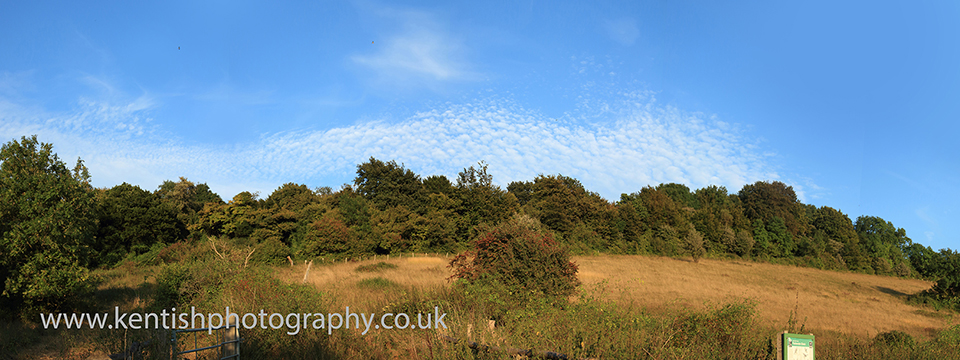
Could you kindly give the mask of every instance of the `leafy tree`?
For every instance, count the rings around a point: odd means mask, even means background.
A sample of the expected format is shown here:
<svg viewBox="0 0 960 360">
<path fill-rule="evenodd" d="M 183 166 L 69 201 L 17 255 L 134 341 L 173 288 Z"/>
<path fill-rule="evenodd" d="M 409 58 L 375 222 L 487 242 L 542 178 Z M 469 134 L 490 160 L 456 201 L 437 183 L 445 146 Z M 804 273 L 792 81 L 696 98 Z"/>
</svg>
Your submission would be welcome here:
<svg viewBox="0 0 960 360">
<path fill-rule="evenodd" d="M 567 235 L 581 223 L 588 223 L 588 227 L 593 228 L 596 224 L 596 217 L 603 206 L 608 205 L 598 194 L 587 191 L 579 181 L 573 178 L 560 175 L 539 175 L 533 182 L 533 199 L 529 202 L 539 214 L 539 220 L 549 228 L 562 234 Z"/>
<path fill-rule="evenodd" d="M 773 217 L 770 221 L 766 223 L 766 230 L 773 248 L 773 255 L 776 257 L 792 257 L 796 246 L 794 245 L 793 236 L 787 229 L 784 220 L 779 217 Z"/>
<path fill-rule="evenodd" d="M 737 198 L 728 194 L 725 187 L 709 186 L 695 191 L 699 207 L 692 215 L 690 220 L 704 237 L 705 245 L 708 252 L 717 253 L 731 252 L 737 253 L 736 231 L 749 230 L 749 221 L 745 216 Z"/>
<path fill-rule="evenodd" d="M 762 219 L 756 219 L 753 224 L 753 237 L 754 241 L 753 252 L 755 256 L 763 257 L 768 256 L 773 256 L 775 251 L 772 243 L 770 234 L 768 233 Z"/>
<path fill-rule="evenodd" d="M 452 196 L 456 189 L 447 177 L 440 175 L 432 175 L 423 180 L 423 189 L 426 194 L 443 194 L 449 197 Z"/>
<path fill-rule="evenodd" d="M 903 251 L 913 242 L 906 235 L 905 229 L 896 228 L 893 224 L 878 217 L 868 216 L 859 216 L 854 226 L 860 242 L 867 255 L 873 258 L 874 270 L 881 273 L 889 273 L 893 267 L 908 261 Z"/>
<path fill-rule="evenodd" d="M 515 181 L 508 184 L 507 190 L 516 197 L 520 206 L 524 206 L 528 204 L 534 197 L 535 187 L 534 182 L 528 181 Z"/>
<path fill-rule="evenodd" d="M 698 198 L 686 185 L 674 183 L 659 184 L 656 189 L 663 192 L 672 199 L 680 206 L 695 209 L 699 208 L 700 206 Z"/>
<path fill-rule="evenodd" d="M 493 225 L 505 220 L 518 209 L 517 201 L 514 195 L 503 190 L 492 182 L 492 176 L 488 172 L 488 165 L 481 161 L 477 167 L 471 166 L 458 173 L 454 200 L 460 206 L 457 210 L 460 220 L 458 235 L 459 239 L 467 239 L 471 237 L 473 230 L 482 224 Z"/>
<path fill-rule="evenodd" d="M 791 235 L 797 237 L 805 235 L 808 230 L 808 222 L 805 216 L 805 209 L 799 201 L 792 187 L 778 181 L 770 182 L 758 182 L 746 185 L 737 194 L 743 205 L 744 213 L 750 220 L 762 219 L 767 224 L 775 217 L 780 217 Z"/>
<path fill-rule="evenodd" d="M 621 194 L 621 200 L 617 203 L 618 217 L 618 229 L 627 245 L 627 253 L 645 253 L 649 251 L 649 242 L 645 234 L 648 230 L 644 219 L 646 216 L 646 210 L 643 206 L 638 193 L 631 194 Z"/>
<path fill-rule="evenodd" d="M 937 266 L 938 254 L 928 246 L 924 246 L 918 243 L 913 243 L 907 247 L 905 252 L 912 266 L 920 276 L 928 279 L 935 278 L 938 270 Z"/>
<path fill-rule="evenodd" d="M 290 183 L 286 183 L 277 189 L 265 200 L 263 205 L 268 208 L 287 209 L 298 212 L 307 206 L 320 200 L 317 194 L 305 185 Z"/>
<path fill-rule="evenodd" d="M 157 195 L 133 185 L 123 183 L 101 193 L 98 199 L 99 228 L 97 234 L 97 245 L 95 249 L 99 256 L 93 260 L 98 265 L 113 265 L 129 253 L 141 254 L 147 251 L 155 244 L 170 244 L 187 237 L 187 230 L 184 224 L 178 219 L 176 210 L 161 201 Z"/>
<path fill-rule="evenodd" d="M 51 310 L 57 308 L 86 287 L 88 278 L 87 261 L 97 225 L 95 211 L 94 194 L 87 169 L 79 158 L 72 172 L 54 153 L 51 144 L 38 142 L 36 135 L 5 143 L 0 150 L 0 279 L 4 287 L 2 295 L 15 306 L 25 305 L 29 307 Z"/>
<path fill-rule="evenodd" d="M 684 236 L 684 247 L 691 255 L 695 263 L 700 261 L 698 260 L 705 255 L 706 251 L 704 248 L 703 236 L 690 224 Z"/>
<path fill-rule="evenodd" d="M 935 273 L 937 277 L 937 281 L 932 290 L 937 294 L 946 298 L 953 299 L 952 301 L 960 307 L 960 253 L 949 249 L 941 249 L 939 253 L 939 258 L 937 262 Z"/>
<path fill-rule="evenodd" d="M 380 210 L 402 205 L 412 208 L 416 208 L 421 204 L 422 188 L 420 177 L 416 174 L 393 161 L 385 163 L 372 157 L 368 162 L 358 165 L 354 182 L 356 192 L 368 200 Z"/>
<path fill-rule="evenodd" d="M 211 204 L 215 207 L 224 203 L 218 194 L 214 194 L 206 184 L 202 184 L 196 185 L 184 177 L 180 177 L 178 182 L 167 180 L 162 183 L 154 193 L 160 197 L 161 201 L 174 208 L 178 214 L 178 219 L 187 226 L 188 229 L 192 231 L 203 227 L 197 225 L 200 219 L 198 213 L 203 210 L 206 204 Z"/>
<path fill-rule="evenodd" d="M 749 255 L 752 251 L 755 245 L 755 241 L 753 237 L 748 230 L 740 230 L 736 232 L 735 239 L 735 245 L 732 249 L 733 252 L 741 256 L 745 256 Z"/>
<path fill-rule="evenodd" d="M 814 210 L 812 224 L 815 230 L 823 239 L 823 248 L 828 257 L 832 259 L 841 259 L 849 269 L 856 270 L 868 266 L 865 258 L 860 251 L 859 238 L 850 219 L 843 213 L 830 207 L 824 206 Z M 818 238 L 816 233 L 814 239 Z"/>
<path fill-rule="evenodd" d="M 341 221 L 332 216 L 324 216 L 312 223 L 310 231 L 306 235 L 302 249 L 301 254 L 310 257 L 331 254 L 336 255 L 351 254 L 358 249 L 351 248 L 352 242 L 352 235 L 349 228 Z"/>
<path fill-rule="evenodd" d="M 649 227 L 654 228 L 664 225 L 668 225 L 675 228 L 686 228 L 686 220 L 680 207 L 664 192 L 648 186 L 641 189 L 640 198 L 647 211 L 646 219 Z"/>
</svg>

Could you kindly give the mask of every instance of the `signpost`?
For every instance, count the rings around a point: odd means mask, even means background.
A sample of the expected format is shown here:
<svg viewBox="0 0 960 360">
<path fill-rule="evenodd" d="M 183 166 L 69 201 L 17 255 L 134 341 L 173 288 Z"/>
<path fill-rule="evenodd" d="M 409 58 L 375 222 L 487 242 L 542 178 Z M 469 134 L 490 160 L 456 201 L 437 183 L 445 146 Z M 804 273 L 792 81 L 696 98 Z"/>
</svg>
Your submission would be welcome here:
<svg viewBox="0 0 960 360">
<path fill-rule="evenodd" d="M 815 337 L 811 334 L 794 334 L 784 331 L 780 336 L 778 356 L 779 360 L 815 360 Z"/>
</svg>

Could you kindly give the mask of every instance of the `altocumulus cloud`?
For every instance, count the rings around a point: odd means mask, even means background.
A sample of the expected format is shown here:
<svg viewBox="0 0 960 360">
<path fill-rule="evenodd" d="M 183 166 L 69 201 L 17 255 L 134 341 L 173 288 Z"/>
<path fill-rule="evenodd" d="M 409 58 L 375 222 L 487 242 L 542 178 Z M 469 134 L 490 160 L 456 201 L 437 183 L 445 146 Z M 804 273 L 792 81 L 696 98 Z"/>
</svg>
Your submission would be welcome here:
<svg viewBox="0 0 960 360">
<path fill-rule="evenodd" d="M 395 160 L 423 176 L 438 174 L 453 178 L 464 168 L 485 160 L 496 183 L 504 185 L 513 180 L 531 180 L 539 174 L 562 174 L 580 179 L 587 188 L 615 201 L 621 193 L 639 191 L 643 186 L 669 182 L 683 183 L 695 188 L 713 184 L 726 186 L 732 192 L 749 182 L 780 178 L 767 163 L 767 157 L 735 127 L 701 114 L 659 105 L 649 93 L 623 95 L 620 101 L 604 105 L 602 114 L 552 119 L 502 99 L 486 99 L 460 104 L 451 104 L 421 112 L 399 121 L 372 121 L 336 128 L 268 134 L 251 142 L 228 146 L 184 145 L 153 134 L 156 127 L 142 127 L 144 100 L 120 106 L 87 103 L 73 114 L 38 116 L 7 102 L 0 110 L 6 125 L 0 127 L 0 135 L 7 139 L 40 132 L 42 141 L 54 142 L 63 159 L 82 157 L 88 163 L 97 186 L 110 186 L 126 181 L 152 190 L 163 180 L 184 176 L 205 183 L 227 198 L 243 190 L 258 191 L 265 195 L 284 182 L 299 182 L 313 186 L 342 184 L 352 180 L 357 165 L 373 157 L 383 160 Z"/>
<path fill-rule="evenodd" d="M 331 177 L 349 181 L 356 165 L 374 157 L 384 160 L 395 160 L 423 175 L 442 174 L 452 178 L 459 171 L 482 160 L 488 163 L 497 183 L 502 185 L 515 180 L 529 180 L 540 174 L 562 174 L 579 178 L 588 188 L 614 200 L 620 193 L 637 191 L 644 186 L 667 182 L 676 182 L 698 187 L 714 184 L 726 186 L 733 192 L 748 182 L 780 178 L 767 164 L 755 145 L 747 141 L 735 127 L 705 116 L 659 105 L 649 94 L 631 94 L 615 104 L 605 104 L 605 113 L 585 119 L 571 116 L 560 120 L 551 119 L 506 101 L 494 99 L 451 105 L 418 113 L 400 122 L 368 122 L 321 131 L 280 133 L 262 138 L 256 150 L 245 154 L 252 167 L 266 169 L 284 179 L 326 178 Z"/>
</svg>

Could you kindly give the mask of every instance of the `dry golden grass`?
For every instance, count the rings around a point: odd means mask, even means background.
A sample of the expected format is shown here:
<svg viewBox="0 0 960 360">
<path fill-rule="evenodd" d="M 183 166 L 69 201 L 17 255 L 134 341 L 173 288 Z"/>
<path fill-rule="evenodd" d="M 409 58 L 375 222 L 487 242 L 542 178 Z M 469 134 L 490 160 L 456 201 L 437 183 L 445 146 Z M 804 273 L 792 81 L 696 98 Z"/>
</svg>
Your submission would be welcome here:
<svg viewBox="0 0 960 360">
<path fill-rule="evenodd" d="M 683 259 L 637 256 L 578 257 L 576 261 L 580 266 L 580 280 L 589 285 L 608 280 L 611 298 L 621 302 L 632 302 L 643 306 L 655 308 L 671 304 L 689 307 L 701 307 L 709 303 L 723 303 L 735 298 L 748 298 L 757 301 L 759 318 L 765 325 L 782 328 L 786 326 L 792 311 L 796 311 L 797 326 L 804 325 L 808 329 L 835 331 L 857 336 L 872 337 L 881 332 L 896 330 L 927 338 L 950 323 L 950 318 L 925 316 L 923 310 L 905 303 L 906 296 L 928 288 L 933 284 L 927 281 L 871 275 L 825 271 L 809 268 L 739 261 L 727 261 L 703 259 L 697 263 Z"/>
<path fill-rule="evenodd" d="M 450 274 L 447 266 L 449 259 L 429 256 L 420 257 L 386 258 L 382 257 L 358 262 L 341 262 L 330 264 L 314 263 L 308 274 L 306 282 L 312 284 L 322 291 L 330 293 L 338 306 L 349 306 L 353 309 L 364 310 L 371 310 L 370 307 L 387 300 L 397 292 L 414 289 L 423 290 L 447 285 Z M 306 266 L 301 264 L 291 267 L 281 266 L 280 277 L 287 282 L 302 282 Z M 363 280 L 375 278 L 385 279 L 398 286 L 390 288 L 375 288 L 365 287 L 360 284 Z M 356 272 L 357 266 L 374 264 L 382 262 L 398 266 L 396 268 L 367 272 Z"/>
<path fill-rule="evenodd" d="M 804 325 L 808 331 L 834 331 L 867 338 L 886 331 L 900 330 L 922 338 L 933 336 L 936 331 L 957 321 L 957 317 L 949 315 L 929 316 L 932 311 L 905 304 L 906 296 L 928 288 L 933 284 L 927 281 L 828 271 L 807 268 L 742 261 L 729 261 L 702 259 L 698 264 L 688 260 L 665 257 L 604 255 L 574 258 L 580 268 L 579 277 L 586 286 L 605 286 L 608 299 L 627 305 L 636 305 L 652 309 L 703 308 L 741 298 L 754 299 L 758 305 L 758 316 L 763 325 L 785 329 L 792 312 L 796 311 L 797 326 Z M 337 305 L 366 310 L 391 298 L 398 292 L 446 286 L 450 271 L 446 266 L 449 259 L 438 257 L 408 257 L 330 264 L 313 264 L 306 282 L 332 295 Z M 289 282 L 301 282 L 306 266 L 298 265 L 293 267 L 283 267 L 280 277 Z M 356 272 L 357 266 L 373 264 L 382 261 L 398 267 L 374 272 Z M 359 286 L 361 281 L 373 278 L 385 279 L 398 286 L 379 288 Z"/>
</svg>

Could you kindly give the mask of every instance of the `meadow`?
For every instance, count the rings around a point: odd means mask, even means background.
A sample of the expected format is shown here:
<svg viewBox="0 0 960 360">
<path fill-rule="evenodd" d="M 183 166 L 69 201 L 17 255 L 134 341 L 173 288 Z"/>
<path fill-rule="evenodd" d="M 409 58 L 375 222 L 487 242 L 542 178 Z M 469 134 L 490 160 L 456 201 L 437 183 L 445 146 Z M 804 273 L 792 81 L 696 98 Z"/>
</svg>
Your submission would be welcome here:
<svg viewBox="0 0 960 360">
<path fill-rule="evenodd" d="M 756 301 L 758 321 L 769 327 L 786 326 L 792 315 L 807 328 L 841 333 L 869 339 L 880 333 L 898 330 L 920 338 L 931 338 L 941 329 L 956 321 L 952 315 L 910 305 L 905 302 L 907 295 L 930 288 L 933 283 L 929 281 L 844 272 L 824 271 L 810 268 L 745 261 L 703 259 L 698 264 L 683 258 L 629 255 L 574 256 L 574 260 L 580 267 L 579 277 L 586 288 L 603 287 L 602 298 L 622 306 L 637 306 L 652 310 L 668 310 L 672 308 L 706 309 L 742 299 Z M 409 289 L 426 290 L 449 285 L 448 257 L 420 255 L 414 257 L 372 260 L 355 263 L 338 263 L 314 268 L 306 282 L 332 293 L 344 305 L 382 301 L 391 295 L 390 289 Z M 281 270 L 282 277 L 288 281 L 299 281 L 303 278 L 304 265 Z M 379 271 L 357 272 L 354 268 L 380 262 L 396 266 Z M 382 287 L 365 286 L 372 279 L 384 279 L 391 285 Z"/>
<path fill-rule="evenodd" d="M 510 359 L 504 352 L 474 350 L 448 339 L 463 339 L 498 348 L 558 352 L 577 359 L 693 359 L 697 358 L 768 359 L 772 350 L 770 339 L 782 330 L 816 334 L 818 359 L 949 359 L 960 347 L 960 330 L 956 313 L 906 304 L 906 296 L 931 287 L 928 281 L 822 270 L 741 260 L 701 259 L 698 263 L 685 258 L 650 256 L 604 255 L 575 257 L 582 286 L 568 302 L 532 301 L 517 303 L 502 289 L 459 287 L 450 282 L 449 257 L 425 254 L 371 258 L 360 261 L 314 262 L 307 272 L 307 263 L 245 267 L 239 250 L 233 256 L 225 251 L 226 258 L 202 257 L 190 262 L 144 266 L 127 265 L 98 273 L 102 280 L 89 306 L 99 308 L 118 306 L 124 311 L 148 311 L 162 305 L 164 281 L 174 267 L 184 275 L 180 289 L 200 289 L 183 299 L 207 310 L 227 306 L 244 311 L 266 306 L 276 312 L 350 308 L 357 312 L 424 312 L 437 306 L 447 313 L 448 330 L 376 330 L 364 335 L 354 330 L 304 332 L 293 337 L 280 330 L 252 330 L 244 333 L 243 358 L 409 359 Z M 169 358 L 162 331 L 70 330 L 15 329 L 8 326 L 2 329 L 5 340 L 3 359 L 105 359 L 107 354 L 121 352 L 134 341 L 155 340 L 145 352 L 147 358 Z M 910 340 L 903 343 L 884 343 L 882 333 L 904 332 Z"/>
</svg>

